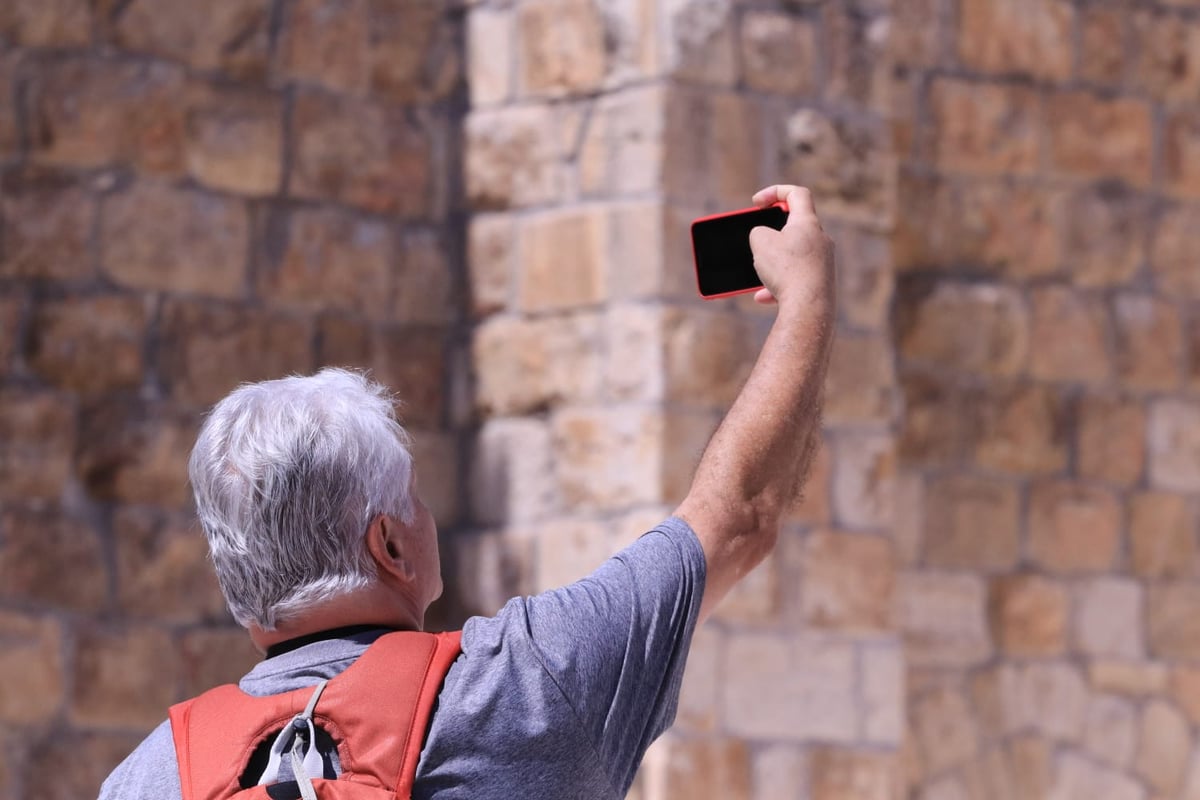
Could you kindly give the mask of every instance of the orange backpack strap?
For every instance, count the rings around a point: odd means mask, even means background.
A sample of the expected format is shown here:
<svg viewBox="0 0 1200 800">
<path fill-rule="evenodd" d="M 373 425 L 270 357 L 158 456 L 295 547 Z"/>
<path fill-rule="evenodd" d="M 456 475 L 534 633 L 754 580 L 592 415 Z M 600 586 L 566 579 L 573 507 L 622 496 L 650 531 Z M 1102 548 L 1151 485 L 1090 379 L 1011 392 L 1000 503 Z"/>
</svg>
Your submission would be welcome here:
<svg viewBox="0 0 1200 800">
<path fill-rule="evenodd" d="M 313 720 L 336 740 L 342 771 L 340 779 L 393 791 L 397 800 L 409 800 L 423 743 L 436 700 L 447 672 L 461 652 L 461 631 L 445 633 L 396 632 L 382 635 L 347 670 L 329 681 L 313 714 Z M 252 697 L 233 685 L 224 685 L 171 708 L 170 719 L 180 774 L 183 800 L 224 800 L 240 790 L 239 779 L 255 749 L 302 711 L 312 694 L 312 687 L 264 697 Z"/>
</svg>

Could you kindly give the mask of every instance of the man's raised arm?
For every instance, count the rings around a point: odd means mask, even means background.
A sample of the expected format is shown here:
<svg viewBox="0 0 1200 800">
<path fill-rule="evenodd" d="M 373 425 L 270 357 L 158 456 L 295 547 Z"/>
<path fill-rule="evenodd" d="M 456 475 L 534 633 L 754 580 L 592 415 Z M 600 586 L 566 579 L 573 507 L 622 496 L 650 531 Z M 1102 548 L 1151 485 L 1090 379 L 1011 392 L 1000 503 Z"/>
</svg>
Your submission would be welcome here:
<svg viewBox="0 0 1200 800">
<path fill-rule="evenodd" d="M 790 213 L 784 229 L 755 228 L 749 236 L 757 271 L 766 288 L 759 291 L 755 300 L 778 303 L 778 314 L 748 380 L 704 452 L 688 495 L 675 513 L 690 524 L 700 540 L 707 562 L 707 578 L 700 619 L 706 618 L 730 589 L 768 554 L 776 542 L 782 518 L 799 493 L 818 439 L 822 391 L 834 330 L 836 281 L 832 243 L 821 228 L 809 190 L 794 186 L 773 186 L 756 193 L 755 202 L 763 207 L 784 200 Z"/>
</svg>

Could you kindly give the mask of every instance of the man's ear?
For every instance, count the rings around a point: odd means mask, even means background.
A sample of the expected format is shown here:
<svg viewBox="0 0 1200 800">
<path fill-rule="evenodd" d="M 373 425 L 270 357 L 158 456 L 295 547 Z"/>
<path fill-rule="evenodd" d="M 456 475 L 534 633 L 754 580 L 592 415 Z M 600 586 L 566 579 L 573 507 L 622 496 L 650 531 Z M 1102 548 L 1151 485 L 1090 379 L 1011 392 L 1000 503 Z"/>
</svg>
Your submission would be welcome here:
<svg viewBox="0 0 1200 800">
<path fill-rule="evenodd" d="M 407 539 L 407 529 L 400 521 L 386 514 L 378 514 L 369 525 L 366 534 L 366 543 L 368 551 L 375 562 L 381 579 L 394 579 L 409 584 L 415 577 L 415 567 L 407 557 L 405 546 Z"/>
</svg>

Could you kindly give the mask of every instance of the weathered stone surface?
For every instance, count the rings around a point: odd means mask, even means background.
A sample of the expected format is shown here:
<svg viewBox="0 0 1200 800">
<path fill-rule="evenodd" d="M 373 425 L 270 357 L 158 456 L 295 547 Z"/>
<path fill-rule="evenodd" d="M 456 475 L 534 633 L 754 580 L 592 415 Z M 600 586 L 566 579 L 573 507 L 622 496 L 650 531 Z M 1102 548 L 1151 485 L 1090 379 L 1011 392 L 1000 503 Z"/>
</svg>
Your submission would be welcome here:
<svg viewBox="0 0 1200 800">
<path fill-rule="evenodd" d="M 983 580 L 977 576 L 908 571 L 899 573 L 897 581 L 896 612 L 897 627 L 904 637 L 908 663 L 911 668 L 929 667 L 954 668 L 980 663 L 988 658 L 992 651 L 986 616 L 986 590 Z"/>
<path fill-rule="evenodd" d="M 1032 294 L 1033 307 L 1030 340 L 1038 344 L 1030 350 L 1029 366 L 1030 374 L 1039 379 L 1090 383 L 1099 383 L 1108 380 L 1113 372 L 1107 348 L 1109 321 L 1102 299 L 1076 292 L 1059 285 L 1035 290 Z"/>
<path fill-rule="evenodd" d="M 965 693 L 958 689 L 944 687 L 912 700 L 912 726 L 926 774 L 936 774 L 961 765 L 975 757 L 978 753 L 981 745 L 978 727 Z"/>
<path fill-rule="evenodd" d="M 69 478 L 76 437 L 76 413 L 74 405 L 64 397 L 48 393 L 4 389 L 0 394 L 0 498 L 16 500 L 51 500 L 60 496 Z"/>
<path fill-rule="evenodd" d="M 814 627 L 844 630 L 890 630 L 895 584 L 892 548 L 887 539 L 866 535 L 843 534 L 830 531 L 818 531 L 809 535 L 804 542 L 801 584 L 801 608 L 805 620 Z"/>
<path fill-rule="evenodd" d="M 0 35 L 16 44 L 28 46 L 75 47 L 85 46 L 89 43 L 92 20 L 91 5 L 84 0 L 12 0 L 0 8 Z"/>
<path fill-rule="evenodd" d="M 269 195 L 279 190 L 283 167 L 283 126 L 284 104 L 282 96 L 250 89 L 233 89 L 210 86 L 196 86 L 189 91 L 186 121 L 185 160 L 188 174 L 202 184 L 216 189 L 251 195 Z"/>
<path fill-rule="evenodd" d="M 905 673 L 903 650 L 901 642 L 895 642 L 892 646 L 863 648 L 859 654 L 862 673 L 863 717 L 863 734 L 869 743 L 897 746 L 903 741 L 906 726 Z"/>
<path fill-rule="evenodd" d="M 1192 748 L 1192 736 L 1187 720 L 1175 707 L 1164 701 L 1155 699 L 1143 709 L 1139 734 L 1139 744 L 1135 764 L 1136 771 L 1154 790 L 1168 796 L 1175 796 L 1182 785 Z"/>
<path fill-rule="evenodd" d="M 51 735 L 31 748 L 26 780 L 26 788 L 30 796 L 45 800 L 71 800 L 98 794 L 101 784 L 108 775 L 138 744 L 141 737 L 136 734 L 113 732 L 77 735 Z"/>
<path fill-rule="evenodd" d="M 409 226 L 400 236 L 399 263 L 394 269 L 394 290 L 388 293 L 389 319 L 399 323 L 435 326 L 443 326 L 455 317 L 454 297 L 456 277 L 455 262 L 444 230 L 437 227 L 421 227 Z"/>
<path fill-rule="evenodd" d="M 753 365 L 761 340 L 744 319 L 736 315 L 699 309 L 670 308 L 665 312 L 663 320 L 663 352 L 667 399 L 675 403 L 724 411 L 735 399 Z"/>
<path fill-rule="evenodd" d="M 200 526 L 191 515 L 167 515 L 146 508 L 124 507 L 115 512 L 113 523 L 113 537 L 115 541 L 118 603 L 129 616 L 176 622 L 191 622 L 224 618 L 225 604 L 210 564 L 207 559 L 208 549 Z"/>
<path fill-rule="evenodd" d="M 1031 798 L 1047 796 L 1051 783 L 1051 772 L 1053 753 L 1052 744 L 1042 737 L 1034 735 L 1020 735 L 1011 739 L 1006 748 L 1011 770 L 1017 790 L 1013 797 Z"/>
<path fill-rule="evenodd" d="M 1058 473 L 1066 466 L 1069 450 L 1071 409 L 1064 393 L 1053 388 L 1038 385 L 1018 384 L 1013 386 L 993 385 L 980 403 L 977 436 L 974 448 L 974 460 L 981 468 L 1020 475 Z"/>
<path fill-rule="evenodd" d="M 1040 130 L 1041 126 L 1039 96 L 1034 90 L 1025 87 L 971 82 L 955 79 L 941 79 L 934 82 L 930 88 L 931 128 L 927 135 L 926 152 L 942 169 L 977 174 L 1026 174 L 1038 167 Z M 967 0 L 967 8 L 982 4 Z"/>
<path fill-rule="evenodd" d="M 794 794 L 798 787 L 806 787 L 810 786 L 809 769 L 809 754 L 803 749 L 794 745 L 772 745 L 755 750 L 753 768 L 754 800 L 769 800 Z"/>
<path fill-rule="evenodd" d="M 460 84 L 464 70 L 459 29 L 461 24 L 457 9 L 438 0 L 419 0 L 402 3 L 373 0 L 368 4 L 367 85 L 371 92 L 394 102 L 405 103 L 437 101 L 447 99 Z"/>
<path fill-rule="evenodd" d="M 31 369 L 51 385 L 84 393 L 95 393 L 137 387 L 142 381 L 144 338 L 147 315 L 146 303 L 136 296 L 100 295 L 96 296 L 73 296 L 37 305 L 34 310 L 27 357 Z"/>
<path fill-rule="evenodd" d="M 191 498 L 187 488 L 187 459 L 199 428 L 199 416 L 162 405 L 154 405 L 117 397 L 85 409 L 80 430 L 81 444 L 77 459 L 78 475 L 88 494 L 101 500 L 153 505 L 162 508 L 183 508 Z"/>
<path fill-rule="evenodd" d="M 1145 261 L 1145 243 L 1150 217 L 1148 205 L 1144 196 L 1119 183 L 1103 183 L 1075 193 L 1070 200 L 1072 211 L 1065 219 L 1065 245 L 1069 258 L 1066 265 L 1075 285 L 1090 287 L 1121 285 L 1130 282 Z"/>
<path fill-rule="evenodd" d="M 901 784 L 899 760 L 894 753 L 826 748 L 818 748 L 812 753 L 810 762 L 811 786 L 810 793 L 812 800 L 843 800 L 850 797 L 859 800 L 892 800 L 898 796 Z"/>
<path fill-rule="evenodd" d="M 641 86 L 605 95 L 596 100 L 584 129 L 578 157 L 579 188 L 585 196 L 616 196 L 657 191 L 663 182 L 664 158 L 669 152 L 669 142 L 664 142 L 666 121 L 662 110 L 669 97 L 660 86 Z"/>
<path fill-rule="evenodd" d="M 596 316 L 588 314 L 538 319 L 521 319 L 509 317 L 493 317 L 478 328 L 472 343 L 472 355 L 476 376 L 476 408 L 485 415 L 520 414 L 546 408 L 566 400 L 581 400 L 594 397 L 599 389 L 602 365 L 597 350 L 600 334 L 599 321 Z"/>
<path fill-rule="evenodd" d="M 305 321 L 255 311 L 209 305 L 186 301 L 168 301 L 163 308 L 159 368 L 173 400 L 194 407 L 208 406 L 214 403 L 242 382 L 276 378 L 293 373 L 306 373 L 312 369 L 311 328 Z"/>
<path fill-rule="evenodd" d="M 473 216 L 468 226 L 467 263 L 469 274 L 470 305 L 472 313 L 478 316 L 483 316 L 506 309 L 511 304 L 516 271 L 516 224 L 513 218 L 506 214 L 485 214 Z"/>
<path fill-rule="evenodd" d="M 322 84 L 333 89 L 360 90 L 365 87 L 368 52 L 366 47 L 370 29 L 366 0 L 300 0 L 290 5 L 280 44 L 280 59 L 282 71 L 289 77 Z"/>
<path fill-rule="evenodd" d="M 817 739 L 833 742 L 852 742 L 857 736 L 859 710 L 854 684 L 854 649 L 849 643 L 808 635 L 784 639 L 774 635 L 744 632 L 732 635 L 723 656 L 723 673 L 726 677 L 721 688 L 721 706 L 728 732 L 738 736 L 789 741 Z"/>
<path fill-rule="evenodd" d="M 1188 666 L 1179 666 L 1172 670 L 1170 678 L 1170 698 L 1188 717 L 1194 725 L 1200 720 L 1200 668 Z"/>
<path fill-rule="evenodd" d="M 982 391 L 955 381 L 946 380 L 937 375 L 914 369 L 900 372 L 901 386 L 904 396 L 903 404 L 905 421 L 899 439 L 899 451 L 905 463 L 946 466 L 958 464 L 966 459 L 973 448 L 981 427 L 981 408 L 986 398 Z"/>
<path fill-rule="evenodd" d="M 672 739 L 668 747 L 665 775 L 665 788 L 671 795 L 680 797 L 699 796 L 712 792 L 728 797 L 749 797 L 751 784 L 750 751 L 745 742 L 734 738 L 718 739 Z"/>
<path fill-rule="evenodd" d="M 833 424 L 863 422 L 890 422 L 895 409 L 895 380 L 894 355 L 888 341 L 881 336 L 860 336 L 844 334 L 836 337 L 826 382 L 824 414 L 826 420 Z"/>
<path fill-rule="evenodd" d="M 1075 15 L 1072 5 L 1062 0 L 1024 0 L 1003 4 L 994 4 L 984 0 L 965 0 L 962 6 L 958 40 L 958 56 L 966 63 L 981 70 L 996 73 L 1022 73 L 1036 77 L 1057 80 L 1068 78 L 1072 67 L 1071 50 L 1063 44 L 1069 42 Z"/>
<path fill-rule="evenodd" d="M 306 91 L 297 95 L 293 115 L 293 157 L 290 176 L 290 192 L 297 196 L 312 199 L 331 199 L 377 213 L 393 213 L 408 217 L 432 217 L 444 202 L 435 140 L 443 138 L 438 131 L 439 121 L 425 111 L 388 106 L 367 100 Z"/>
<path fill-rule="evenodd" d="M 1103 572 L 1113 567 L 1120 546 L 1121 508 L 1116 498 L 1105 490 L 1085 484 L 1062 481 L 1034 483 L 1029 496 L 1028 539 L 1029 554 L 1034 562 L 1052 571 L 1068 573 Z"/>
<path fill-rule="evenodd" d="M 607 218 L 603 210 L 590 209 L 583 211 L 572 210 L 541 215 L 527 219 L 521 226 L 519 232 L 517 301 L 521 311 L 532 312 L 568 309 L 598 304 L 607 294 L 606 264 Z"/>
<path fill-rule="evenodd" d="M 30 725 L 49 721 L 58 713 L 64 702 L 65 686 L 62 646 L 62 633 L 59 624 L 49 619 L 19 614 L 15 612 L 0 611 L 0 690 L 0 719 L 8 726 Z"/>
<path fill-rule="evenodd" d="M 834 518 L 840 526 L 855 529 L 884 529 L 890 524 L 894 507 L 897 467 L 896 443 L 890 434 L 866 433 L 845 433 L 832 441 L 832 502 Z"/>
<path fill-rule="evenodd" d="M 447 581 L 447 588 L 452 586 L 463 609 L 472 614 L 495 615 L 510 598 L 533 593 L 534 559 L 532 536 L 515 536 L 510 533 L 487 532 L 468 536 L 455 537 L 452 541 L 457 566 L 456 571 L 458 581 Z"/>
<path fill-rule="evenodd" d="M 1200 551 L 1197 540 L 1197 519 L 1195 505 L 1188 499 L 1180 495 L 1162 492 L 1146 492 L 1133 495 L 1130 500 L 1129 534 L 1130 538 L 1130 555 L 1134 573 L 1144 578 L 1193 577 L 1200 573 Z"/>
<path fill-rule="evenodd" d="M 1115 577 L 1101 577 L 1086 581 L 1076 586 L 1074 594 L 1074 645 L 1084 656 L 1136 659 L 1143 657 L 1145 652 L 1145 637 L 1143 629 L 1144 606 L 1141 586 L 1134 580 Z"/>
<path fill-rule="evenodd" d="M 1058 755 L 1053 786 L 1049 796 L 1067 798 L 1090 798 L 1094 800 L 1147 800 L 1146 790 L 1139 783 L 1123 772 L 1097 764 L 1071 751 Z"/>
<path fill-rule="evenodd" d="M 1070 91 L 1051 96 L 1047 104 L 1047 126 L 1051 133 L 1050 142 L 1051 159 L 1056 168 L 1066 174 L 1084 177 L 1119 177 L 1135 185 L 1144 185 L 1149 181 L 1151 170 L 1151 120 L 1149 106 L 1144 101 L 1128 98 L 1110 99 L 1084 92 Z M 1105 136 L 1095 136 L 1097 130 L 1105 131 Z"/>
<path fill-rule="evenodd" d="M 926 505 L 923 547 L 925 562 L 932 566 L 990 571 L 1010 568 L 1015 565 L 1019 554 L 1019 498 L 1015 487 L 998 481 L 961 474 L 931 479 L 926 490 Z"/>
<path fill-rule="evenodd" d="M 6 176 L 0 184 L 0 219 L 4 227 L 4 246 L 0 253 L 0 278 L 28 278 L 66 281 L 85 280 L 94 274 L 94 259 L 89 252 L 90 236 L 95 216 L 95 202 L 82 187 L 66 179 L 32 172 L 19 176 Z"/>
<path fill-rule="evenodd" d="M 890 14 L 881 13 L 881 9 L 853 4 L 822 4 L 821 15 L 826 75 L 822 80 L 822 95 L 827 100 L 843 106 L 857 106 L 877 112 L 890 106 L 896 75 L 893 69 L 893 51 L 889 46 L 889 36 L 894 28 Z"/>
<path fill-rule="evenodd" d="M 989 605 L 992 628 L 997 643 L 1005 653 L 1014 656 L 1047 656 L 1060 655 L 1065 651 L 1070 607 L 1068 593 L 1061 584 L 1035 575 L 1012 575 L 996 579 L 992 585 Z"/>
<path fill-rule="evenodd" d="M 1030 355 L 1029 314 L 1019 293 L 1008 287 L 984 284 L 970 284 L 942 281 L 931 284 L 922 280 L 906 280 L 898 285 L 897 346 L 905 361 L 922 362 L 975 374 L 994 375 L 1013 375 L 1023 370 Z M 964 329 L 974 330 L 973 336 L 958 335 Z M 1033 349 L 1034 359 L 1041 346 Z"/>
<path fill-rule="evenodd" d="M 1080 10 L 1081 36 L 1079 71 L 1083 77 L 1095 83 L 1111 85 L 1118 84 L 1123 76 L 1126 60 L 1125 45 L 1130 29 L 1128 9 L 1120 7 L 1091 7 Z"/>
<path fill-rule="evenodd" d="M 194 696 L 218 685 L 237 681 L 261 660 L 261 656 L 255 648 L 245 630 L 238 627 L 221 628 L 199 628 L 188 631 L 181 639 L 179 651 L 183 683 L 182 694 L 188 697 Z"/>
<path fill-rule="evenodd" d="M 1151 485 L 1157 488 L 1184 492 L 1195 491 L 1200 487 L 1200 404 L 1174 399 L 1164 399 L 1151 403 L 1148 426 L 1149 476 Z"/>
<path fill-rule="evenodd" d="M 272 304 L 309 311 L 330 310 L 356 313 L 374 321 L 389 317 L 396 245 L 390 227 L 384 223 L 362 219 L 334 210 L 297 209 L 291 212 L 268 212 L 260 231 L 261 251 L 257 273 L 257 292 Z"/>
<path fill-rule="evenodd" d="M 1158 221 L 1151 244 L 1151 265 L 1157 284 L 1171 297 L 1200 298 L 1200 271 L 1196 267 L 1196 254 L 1200 241 L 1200 205 L 1178 205 L 1165 208 Z"/>
<path fill-rule="evenodd" d="M 1145 414 L 1140 404 L 1109 396 L 1084 395 L 1080 400 L 1078 407 L 1078 438 L 1076 444 L 1077 469 L 1080 476 L 1115 484 L 1130 485 L 1140 480 L 1143 474 L 1145 462 Z"/>
<path fill-rule="evenodd" d="M 608 395 L 618 401 L 639 400 L 656 401 L 666 397 L 668 379 L 666 372 L 667 353 L 663 343 L 665 320 L 671 317 L 663 308 L 651 305 L 621 303 L 608 305 L 602 322 L 605 344 L 604 384 Z M 684 347 L 693 349 L 697 337 L 685 337 L 681 342 Z M 674 354 L 675 358 L 689 359 L 692 353 Z M 678 371 L 686 375 L 685 368 L 681 365 Z M 717 374 L 724 370 L 718 367 Z"/>
<path fill-rule="evenodd" d="M 127 163 L 149 173 L 180 175 L 184 165 L 184 81 L 182 69 L 165 63 L 102 61 L 68 58 L 43 67 L 29 86 L 33 124 L 31 139 L 33 158 L 42 163 L 86 168 Z"/>
<path fill-rule="evenodd" d="M 502 103 L 511 97 L 514 85 L 514 56 L 515 34 L 514 14 L 508 9 L 495 9 L 484 7 L 474 7 L 467 13 L 466 40 L 467 81 L 470 93 L 471 108 L 478 108 Z"/>
<path fill-rule="evenodd" d="M 1200 113 L 1186 106 L 1171 114 L 1167 119 L 1164 144 L 1165 172 L 1166 181 L 1171 188 L 1178 193 L 1192 197 L 1200 196 L 1200 169 L 1197 165 L 1200 161 Z"/>
<path fill-rule="evenodd" d="M 791 14 L 769 11 L 750 11 L 742 16 L 739 41 L 742 77 L 746 85 L 756 90 L 783 94 L 792 97 L 813 92 L 817 52 L 816 30 L 811 22 Z"/>
<path fill-rule="evenodd" d="M 664 7 L 666 24 L 661 34 L 666 39 L 665 70 L 675 78 L 691 84 L 726 87 L 733 85 L 737 79 L 737 63 L 735 5 L 731 0 L 714 0 L 707 2 L 683 0 Z"/>
<path fill-rule="evenodd" d="M 1148 636 L 1151 655 L 1161 658 L 1185 660 L 1200 660 L 1200 616 L 1195 612 L 1200 606 L 1200 585 L 1188 582 L 1150 584 L 1147 601 L 1148 611 Z"/>
<path fill-rule="evenodd" d="M 887 326 L 894 286 L 891 246 L 887 237 L 849 226 L 828 224 L 825 228 L 836 243 L 839 269 L 838 301 L 840 317 L 857 328 L 874 331 L 883 331 Z"/>
<path fill-rule="evenodd" d="M 555 470 L 563 503 L 568 507 L 583 510 L 594 510 L 624 508 L 640 503 L 657 503 L 662 497 L 661 459 L 665 422 L 661 414 L 644 409 L 568 407 L 557 412 L 551 422 L 556 455 Z"/>
<path fill-rule="evenodd" d="M 1133 758 L 1137 741 L 1137 715 L 1134 704 L 1125 697 L 1103 694 L 1093 695 L 1089 702 L 1086 717 L 1083 747 L 1086 752 L 1098 759 L 1119 769 L 1125 769 L 1129 767 Z"/>
<path fill-rule="evenodd" d="M 148 53 L 185 62 L 192 67 L 203 70 L 218 69 L 238 77 L 257 78 L 266 75 L 270 33 L 270 0 L 227 0 L 198 4 L 183 0 L 133 0 L 122 8 L 113 26 L 112 36 L 122 48 Z"/>
<path fill-rule="evenodd" d="M 1122 294 L 1114 299 L 1116 358 L 1117 371 L 1124 384 L 1134 388 L 1150 390 L 1169 390 L 1179 386 L 1183 361 L 1183 331 L 1179 313 L 1173 304 L 1144 295 Z"/>
<path fill-rule="evenodd" d="M 167 291 L 230 298 L 244 296 L 246 288 L 246 258 L 250 229 L 247 210 L 243 202 L 152 182 L 140 181 L 128 189 L 105 199 L 102 214 L 102 267 L 106 275 L 119 284 L 132 288 Z"/>
<path fill-rule="evenodd" d="M 606 66 L 605 25 L 600 9 L 589 0 L 528 0 L 517 8 L 519 52 L 519 83 L 523 94 L 542 96 L 559 96 L 586 92 L 598 88 L 604 79 Z"/>
<path fill-rule="evenodd" d="M 1200 63 L 1195 56 L 1200 48 L 1200 29 L 1191 21 L 1177 14 L 1159 13 L 1149 8 L 1139 7 L 1139 12 L 1134 17 L 1133 32 L 1138 43 L 1139 58 L 1135 62 L 1135 79 L 1139 87 L 1144 87 L 1153 96 L 1174 105 L 1192 104 L 1200 92 Z"/>
<path fill-rule="evenodd" d="M 484 525 L 521 524 L 544 519 L 553 514 L 560 506 L 557 483 L 553 479 L 553 457 L 550 432 L 544 422 L 528 418 L 500 418 L 486 421 L 475 440 L 475 450 L 471 457 L 471 499 L 473 520 Z"/>
<path fill-rule="evenodd" d="M 1137 697 L 1161 693 L 1167 686 L 1168 672 L 1164 664 L 1152 662 L 1094 661 L 1089 667 L 1089 681 L 1096 690 Z"/>
<path fill-rule="evenodd" d="M 1077 742 L 1082 735 L 1088 696 L 1087 688 L 1078 670 L 1070 664 L 1048 661 L 1033 661 L 1025 663 L 1005 663 L 974 675 L 972 682 L 972 695 L 982 728 L 992 735 L 1002 736 L 1019 730 L 1032 730 L 1059 741 Z"/>
<path fill-rule="evenodd" d="M 123 727 L 149 729 L 162 722 L 163 712 L 175 699 L 175 685 L 180 669 L 178 656 L 167 634 L 153 628 L 130 628 L 123 630 L 85 630 L 79 632 L 75 653 L 73 691 L 70 710 L 70 719 L 78 725 L 102 727 Z"/>
<path fill-rule="evenodd" d="M 554 133 L 555 117 L 550 108 L 534 106 L 477 111 L 468 115 L 464 123 L 465 155 L 465 188 L 468 201 L 478 210 L 528 206 L 547 203 L 560 197 L 565 179 L 560 162 L 560 151 L 555 145 Z"/>
</svg>

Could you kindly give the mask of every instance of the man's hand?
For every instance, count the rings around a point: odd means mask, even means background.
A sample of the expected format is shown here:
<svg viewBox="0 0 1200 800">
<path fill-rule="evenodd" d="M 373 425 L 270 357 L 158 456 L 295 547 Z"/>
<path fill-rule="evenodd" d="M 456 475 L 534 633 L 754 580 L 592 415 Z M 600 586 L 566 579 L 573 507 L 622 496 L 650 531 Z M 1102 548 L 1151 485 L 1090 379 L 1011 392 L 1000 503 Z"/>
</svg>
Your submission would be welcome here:
<svg viewBox="0 0 1200 800">
<path fill-rule="evenodd" d="M 737 581 L 762 560 L 774 546 L 783 515 L 798 494 L 808 470 L 819 432 L 821 396 L 833 335 L 836 283 L 832 243 L 821 228 L 809 190 L 794 186 L 772 186 L 754 195 L 754 203 L 765 207 L 781 200 L 787 203 L 790 217 L 782 230 L 755 228 L 750 237 L 756 268 L 765 285 L 754 298 L 760 302 L 779 302 L 779 313 L 748 380 L 707 447 L 688 495 L 675 513 L 689 523 L 698 536 L 707 558 L 707 580 L 701 615 L 706 618 Z"/>
</svg>

